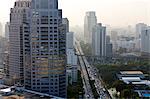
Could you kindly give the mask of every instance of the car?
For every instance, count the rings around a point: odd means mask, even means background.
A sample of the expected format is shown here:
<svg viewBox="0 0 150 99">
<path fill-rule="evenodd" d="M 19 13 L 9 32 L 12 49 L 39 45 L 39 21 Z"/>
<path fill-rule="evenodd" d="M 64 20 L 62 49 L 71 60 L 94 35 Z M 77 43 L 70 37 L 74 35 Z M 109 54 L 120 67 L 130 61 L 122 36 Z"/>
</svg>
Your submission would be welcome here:
<svg viewBox="0 0 150 99">
<path fill-rule="evenodd" d="M 40 96 L 40 98 L 44 98 L 44 96 Z"/>
<path fill-rule="evenodd" d="M 95 85 L 96 88 L 99 86 Z"/>
<path fill-rule="evenodd" d="M 87 97 L 88 98 L 91 96 L 88 94 Z"/>
<path fill-rule="evenodd" d="M 103 88 L 103 91 L 106 92 L 106 90 L 107 89 Z"/>
</svg>

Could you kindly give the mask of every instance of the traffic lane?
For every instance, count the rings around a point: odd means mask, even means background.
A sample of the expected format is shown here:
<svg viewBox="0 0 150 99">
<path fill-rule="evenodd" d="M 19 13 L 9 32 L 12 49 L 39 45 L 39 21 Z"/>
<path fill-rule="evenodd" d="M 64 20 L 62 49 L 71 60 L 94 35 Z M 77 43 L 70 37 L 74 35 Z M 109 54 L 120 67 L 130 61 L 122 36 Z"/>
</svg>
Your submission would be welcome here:
<svg viewBox="0 0 150 99">
<path fill-rule="evenodd" d="M 91 93 L 91 88 L 89 82 L 88 76 L 86 75 L 88 75 L 85 68 L 85 65 L 81 57 L 79 56 L 80 63 L 82 70 L 85 81 L 87 89 L 87 94 L 86 92 L 87 99 L 88 97 L 93 98 L 92 91 Z"/>
</svg>

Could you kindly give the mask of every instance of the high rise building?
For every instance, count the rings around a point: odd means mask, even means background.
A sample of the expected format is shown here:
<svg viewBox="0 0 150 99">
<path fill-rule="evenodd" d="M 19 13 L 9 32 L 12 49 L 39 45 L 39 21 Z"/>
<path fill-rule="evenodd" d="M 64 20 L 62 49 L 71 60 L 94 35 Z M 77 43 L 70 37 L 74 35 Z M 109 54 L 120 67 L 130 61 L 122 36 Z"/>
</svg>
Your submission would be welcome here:
<svg viewBox="0 0 150 99">
<path fill-rule="evenodd" d="M 106 44 L 110 43 L 110 36 L 107 35 L 106 38 Z"/>
<path fill-rule="evenodd" d="M 136 25 L 136 37 L 137 39 L 141 38 L 141 35 L 142 31 L 146 29 L 147 27 L 147 25 L 143 23 L 139 23 L 137 24 Z"/>
<path fill-rule="evenodd" d="M 92 39 L 92 54 L 95 56 L 102 56 L 102 57 L 106 56 L 106 27 L 102 26 L 102 24 L 100 23 L 98 24 L 93 28 Z"/>
<path fill-rule="evenodd" d="M 141 37 L 141 52 L 147 54 L 149 54 L 150 56 L 150 29 L 144 29 L 146 30 L 142 30 Z"/>
<path fill-rule="evenodd" d="M 67 82 L 70 84 L 77 82 L 78 67 L 77 62 L 77 55 L 75 55 L 74 42 L 74 33 L 72 32 L 68 32 L 66 38 L 67 36 L 66 43 L 67 48 L 66 46 L 67 50 Z"/>
<path fill-rule="evenodd" d="M 112 57 L 113 53 L 112 49 L 113 47 L 112 43 L 110 41 L 110 36 L 106 36 L 106 56 L 108 57 Z"/>
<path fill-rule="evenodd" d="M 0 34 L 1 36 L 3 32 L 2 29 L 2 24 L 0 22 Z"/>
<path fill-rule="evenodd" d="M 68 32 L 66 37 L 67 37 L 66 41 L 67 39 L 66 45 L 67 49 L 74 49 L 74 33 L 72 32 Z"/>
<path fill-rule="evenodd" d="M 9 78 L 9 55 L 8 51 L 5 51 L 4 53 L 3 60 L 4 70 L 5 76 Z"/>
<path fill-rule="evenodd" d="M 26 51 L 25 52 L 25 88 L 43 93 L 45 93 L 65 98 L 66 96 L 66 68 L 66 40 L 66 28 L 62 22 L 62 10 L 58 8 L 58 0 L 32 0 L 31 3 L 31 11 L 30 24 L 30 43 L 24 42 L 31 45 L 25 47 Z M 30 47 L 30 49 L 27 48 Z"/>
<path fill-rule="evenodd" d="M 67 76 L 66 74 L 67 78 L 67 84 L 72 84 L 76 82 L 77 82 L 77 56 L 75 55 L 74 44 L 74 33 L 73 32 L 69 32 L 69 20 L 67 18 L 63 18 L 62 21 L 62 23 L 66 33 L 67 33 L 66 36 L 66 47 L 67 61 L 67 70 L 66 68 Z"/>
<path fill-rule="evenodd" d="M 114 30 L 112 30 L 111 33 L 111 41 L 116 42 L 118 39 L 118 32 Z"/>
<path fill-rule="evenodd" d="M 10 23 L 8 21 L 5 25 L 5 37 L 8 41 L 9 39 L 9 27 Z"/>
<path fill-rule="evenodd" d="M 84 39 L 85 43 L 92 44 L 92 31 L 93 27 L 97 24 L 97 18 L 94 11 L 89 11 L 91 12 L 86 12 L 85 18 L 84 21 L 84 36 L 85 38 Z"/>
<path fill-rule="evenodd" d="M 114 30 L 112 30 L 111 33 L 111 41 L 113 45 L 113 50 L 117 50 L 118 46 L 117 42 L 118 40 L 118 32 Z"/>
<path fill-rule="evenodd" d="M 67 18 L 63 18 L 62 20 L 62 24 L 63 24 L 66 30 L 66 33 L 69 32 L 69 20 Z"/>
<path fill-rule="evenodd" d="M 136 34 L 135 39 L 136 37 L 135 42 L 136 42 L 135 45 L 136 50 L 140 51 L 141 49 L 141 37 L 142 31 L 146 29 L 147 27 L 147 25 L 143 23 L 139 23 L 137 24 L 136 25 Z"/>
<path fill-rule="evenodd" d="M 11 8 L 10 16 L 9 35 L 9 42 L 10 40 L 9 47 L 9 71 L 10 79 L 22 81 L 20 82 L 23 83 L 24 77 L 24 67 L 23 67 L 24 65 L 23 60 L 24 62 L 24 58 L 23 53 L 24 55 L 23 49 L 24 51 L 23 46 L 24 45 L 23 42 L 24 40 L 23 39 L 24 37 L 23 36 L 25 32 L 28 32 L 23 29 L 25 29 L 24 25 L 25 26 L 27 22 L 27 16 L 29 12 L 30 2 L 30 0 L 17 0 L 14 5 L 14 8 Z"/>
</svg>

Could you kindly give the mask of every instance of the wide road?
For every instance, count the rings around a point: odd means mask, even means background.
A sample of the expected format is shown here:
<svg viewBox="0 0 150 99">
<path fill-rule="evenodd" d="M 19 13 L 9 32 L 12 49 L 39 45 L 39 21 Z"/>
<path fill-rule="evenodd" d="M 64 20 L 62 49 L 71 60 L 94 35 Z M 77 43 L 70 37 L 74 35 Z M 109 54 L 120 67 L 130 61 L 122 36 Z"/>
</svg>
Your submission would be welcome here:
<svg viewBox="0 0 150 99">
<path fill-rule="evenodd" d="M 82 56 L 78 56 L 79 61 L 81 68 L 81 74 L 83 77 L 84 82 L 83 85 L 84 83 L 85 97 L 87 99 L 94 99 L 94 97 L 92 91 L 91 86 L 90 86 L 88 74 L 86 70 L 86 65 L 84 61 Z M 83 53 L 80 52 L 81 48 L 80 50 L 78 45 L 77 44 L 76 49 L 77 53 L 81 55 Z"/>
<path fill-rule="evenodd" d="M 99 99 L 111 99 L 111 98 L 108 92 L 107 91 L 107 90 L 104 85 L 103 81 L 99 75 L 98 76 L 98 72 L 97 68 L 91 66 L 84 55 L 83 51 L 82 50 L 79 42 L 77 40 L 76 43 L 76 48 L 80 63 L 84 65 L 81 65 L 84 76 L 84 78 L 87 82 L 88 84 L 89 82 L 89 78 L 90 77 L 91 80 L 95 80 L 95 83 L 94 84 L 96 88 L 97 92 L 99 95 Z M 88 92 L 93 93 L 90 91 L 92 91 L 90 87 L 91 87 L 90 85 L 86 87 L 89 87 L 85 89 L 87 89 L 87 93 L 90 93 Z M 87 94 L 86 94 L 87 96 L 89 95 Z M 89 76 L 88 78 L 88 74 Z"/>
<path fill-rule="evenodd" d="M 97 90 L 98 95 L 99 93 L 100 99 L 111 99 L 111 97 L 108 92 L 104 85 L 102 78 L 99 76 L 97 68 L 93 67 L 88 68 L 91 70 L 89 70 L 90 72 L 91 77 L 92 76 L 95 81 L 95 86 Z"/>
</svg>

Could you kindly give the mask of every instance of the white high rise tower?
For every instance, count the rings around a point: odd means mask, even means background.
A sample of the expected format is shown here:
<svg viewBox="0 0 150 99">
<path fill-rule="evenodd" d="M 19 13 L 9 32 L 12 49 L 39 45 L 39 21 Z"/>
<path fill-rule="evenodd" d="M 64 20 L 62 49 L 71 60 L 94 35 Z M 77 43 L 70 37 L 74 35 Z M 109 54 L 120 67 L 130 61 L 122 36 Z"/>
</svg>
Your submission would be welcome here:
<svg viewBox="0 0 150 99">
<path fill-rule="evenodd" d="M 101 23 L 97 24 L 93 29 L 92 38 L 92 55 L 97 56 L 105 57 L 106 55 L 106 27 L 102 26 L 102 24 Z"/>
<path fill-rule="evenodd" d="M 84 21 L 84 39 L 85 43 L 92 44 L 92 31 L 93 27 L 97 24 L 97 18 L 94 11 L 89 11 L 91 12 L 86 12 L 86 15 Z"/>
<path fill-rule="evenodd" d="M 146 29 L 142 31 L 141 36 L 141 52 L 147 54 L 149 54 L 150 56 L 150 29 Z"/>
</svg>

